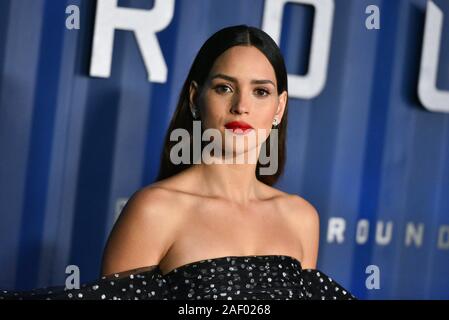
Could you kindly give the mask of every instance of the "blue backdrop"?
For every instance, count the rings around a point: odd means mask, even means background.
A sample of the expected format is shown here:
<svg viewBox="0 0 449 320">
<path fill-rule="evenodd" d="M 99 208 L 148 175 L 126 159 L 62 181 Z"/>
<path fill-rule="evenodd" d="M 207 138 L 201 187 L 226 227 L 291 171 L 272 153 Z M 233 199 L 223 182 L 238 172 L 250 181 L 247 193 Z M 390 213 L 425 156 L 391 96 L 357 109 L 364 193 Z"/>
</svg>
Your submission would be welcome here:
<svg viewBox="0 0 449 320">
<path fill-rule="evenodd" d="M 89 73 L 96 8 L 96 0 L 0 0 L 0 289 L 26 289 L 65 283 L 65 267 L 71 263 L 80 267 L 82 282 L 93 280 L 99 275 L 104 244 L 123 203 L 136 190 L 153 182 L 157 174 L 163 139 L 182 84 L 199 47 L 214 32 L 227 25 L 246 24 L 261 27 L 265 0 L 176 0 L 173 20 L 157 36 L 169 72 L 166 83 L 150 83 L 133 32 L 116 30 L 110 78 L 91 77 Z M 324 88 L 317 97 L 310 99 L 290 98 L 286 173 L 276 186 L 287 192 L 299 194 L 316 206 L 321 216 L 321 235 L 318 267 L 362 299 L 416 298 L 449 298 L 449 113 L 427 111 L 420 102 L 417 93 L 427 0 L 336 0 L 327 77 Z M 290 3 L 285 6 L 280 45 L 290 74 L 306 74 L 314 13 L 312 7 Z M 438 88 L 449 91 L 449 0 L 436 0 L 436 4 L 445 14 L 438 72 Z M 373 4 L 380 8 L 380 30 L 367 30 L 365 7 Z M 73 4 L 80 7 L 80 30 L 66 29 L 66 7 Z M 369 264 L 379 267 L 380 289 L 368 289 L 365 284 Z M 120 6 L 144 9 L 152 9 L 152 0 L 119 1 Z M 408 228 L 414 228 L 422 236 L 419 241 L 409 241 Z M 344 227 L 344 232 L 335 235 L 336 226 Z"/>
</svg>

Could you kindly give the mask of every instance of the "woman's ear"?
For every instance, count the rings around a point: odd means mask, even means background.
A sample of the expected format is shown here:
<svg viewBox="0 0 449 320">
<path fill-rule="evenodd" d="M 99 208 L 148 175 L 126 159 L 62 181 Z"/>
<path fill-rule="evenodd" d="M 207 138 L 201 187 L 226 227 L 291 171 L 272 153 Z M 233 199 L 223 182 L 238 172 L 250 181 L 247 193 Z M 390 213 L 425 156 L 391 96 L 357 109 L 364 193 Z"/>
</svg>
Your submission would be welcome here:
<svg viewBox="0 0 449 320">
<path fill-rule="evenodd" d="M 288 99 L 288 92 L 284 90 L 279 96 L 279 100 L 276 112 L 275 114 L 277 119 L 278 119 L 278 123 L 280 123 L 282 119 L 287 103 Z"/>
<path fill-rule="evenodd" d="M 197 83 L 195 82 L 197 81 L 192 80 L 191 84 L 190 82 L 189 93 L 189 107 L 192 113 L 200 111 L 198 109 L 198 102 L 199 88 Z M 196 110 L 193 109 L 196 108 Z"/>
</svg>

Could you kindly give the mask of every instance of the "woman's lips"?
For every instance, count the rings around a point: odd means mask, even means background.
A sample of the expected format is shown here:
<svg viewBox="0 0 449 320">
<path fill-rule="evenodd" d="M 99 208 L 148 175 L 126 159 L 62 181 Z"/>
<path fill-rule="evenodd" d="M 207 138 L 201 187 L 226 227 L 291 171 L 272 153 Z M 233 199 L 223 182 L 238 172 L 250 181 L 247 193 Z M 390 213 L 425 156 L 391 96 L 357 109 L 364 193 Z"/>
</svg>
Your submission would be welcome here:
<svg viewBox="0 0 449 320">
<path fill-rule="evenodd" d="M 225 128 L 233 131 L 233 133 L 238 134 L 245 134 L 253 130 L 252 125 L 251 127 L 248 123 L 241 121 L 233 121 L 225 124 Z"/>
<path fill-rule="evenodd" d="M 254 129 L 250 128 L 246 129 L 237 128 L 232 130 L 233 134 L 242 135 L 244 135 L 248 133 Z"/>
</svg>

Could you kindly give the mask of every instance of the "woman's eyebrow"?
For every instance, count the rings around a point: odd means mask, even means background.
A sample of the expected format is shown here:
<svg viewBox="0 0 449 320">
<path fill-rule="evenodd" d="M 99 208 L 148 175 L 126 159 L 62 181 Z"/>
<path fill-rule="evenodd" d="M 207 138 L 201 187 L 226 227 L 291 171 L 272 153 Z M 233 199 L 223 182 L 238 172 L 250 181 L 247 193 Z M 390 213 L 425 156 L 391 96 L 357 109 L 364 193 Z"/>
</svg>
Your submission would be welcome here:
<svg viewBox="0 0 449 320">
<path fill-rule="evenodd" d="M 213 75 L 210 79 L 210 81 L 217 78 L 221 78 L 225 80 L 232 81 L 230 82 L 238 83 L 238 80 L 234 77 L 220 73 Z M 252 85 L 253 84 L 270 84 L 274 86 L 275 88 L 275 85 L 273 81 L 266 79 L 255 79 L 251 80 Z"/>
</svg>

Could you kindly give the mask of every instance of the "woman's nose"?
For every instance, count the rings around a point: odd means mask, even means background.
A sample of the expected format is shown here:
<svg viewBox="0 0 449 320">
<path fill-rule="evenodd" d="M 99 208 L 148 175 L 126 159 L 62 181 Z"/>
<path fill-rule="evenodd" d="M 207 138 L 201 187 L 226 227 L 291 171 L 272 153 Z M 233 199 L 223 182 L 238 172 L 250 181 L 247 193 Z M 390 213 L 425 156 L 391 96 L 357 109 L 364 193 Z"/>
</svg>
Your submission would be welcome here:
<svg viewBox="0 0 449 320">
<path fill-rule="evenodd" d="M 241 114 L 250 112 L 249 111 L 249 106 L 250 102 L 249 99 L 249 95 L 244 93 L 245 92 L 238 92 L 235 96 L 235 98 L 232 105 L 231 112 L 234 113 Z"/>
</svg>

